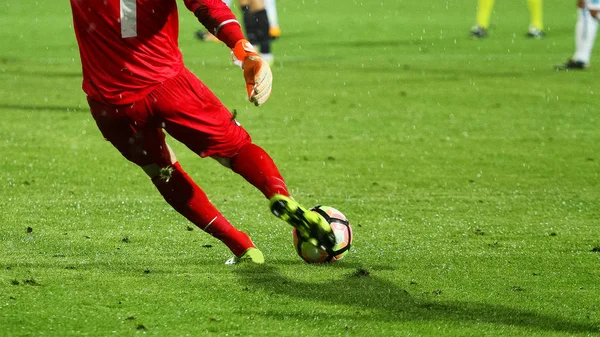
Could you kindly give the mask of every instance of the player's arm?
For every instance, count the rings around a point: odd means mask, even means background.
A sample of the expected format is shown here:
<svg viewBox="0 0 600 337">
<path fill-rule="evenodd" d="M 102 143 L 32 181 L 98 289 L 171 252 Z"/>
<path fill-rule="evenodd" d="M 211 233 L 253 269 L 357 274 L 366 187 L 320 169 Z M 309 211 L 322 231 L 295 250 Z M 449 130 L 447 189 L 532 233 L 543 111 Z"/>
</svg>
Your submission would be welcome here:
<svg viewBox="0 0 600 337">
<path fill-rule="evenodd" d="M 258 54 L 256 50 L 245 38 L 242 32 L 241 27 L 235 16 L 231 11 L 229 7 L 224 4 L 222 0 L 184 0 L 186 7 L 195 14 L 198 19 L 205 27 L 230 48 L 231 48 L 236 58 L 241 61 L 249 100 L 258 106 L 266 102 L 270 95 L 272 87 L 272 75 L 271 70 L 267 62 Z"/>
</svg>

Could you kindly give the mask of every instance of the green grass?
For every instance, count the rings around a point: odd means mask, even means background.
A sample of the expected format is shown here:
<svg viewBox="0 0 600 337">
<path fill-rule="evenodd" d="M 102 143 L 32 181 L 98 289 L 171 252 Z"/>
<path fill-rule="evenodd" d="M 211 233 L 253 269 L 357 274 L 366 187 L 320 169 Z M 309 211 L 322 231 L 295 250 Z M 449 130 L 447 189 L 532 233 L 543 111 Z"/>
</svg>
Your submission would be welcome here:
<svg viewBox="0 0 600 337">
<path fill-rule="evenodd" d="M 262 195 L 237 176 L 210 160 L 201 160 L 180 144 L 172 142 L 180 161 L 230 220 L 249 234 L 266 255 L 266 267 L 224 266 L 231 253 L 213 238 L 192 227 L 166 204 L 143 173 L 103 140 L 88 111 L 81 87 L 80 63 L 67 2 L 44 0 L 34 2 L 7 0 L 0 8 L 0 336 L 140 335 L 191 336 L 600 336 L 600 203 L 600 119 L 597 106 L 599 58 L 594 54 L 589 72 L 556 73 L 553 69 L 573 52 L 574 2 L 553 0 L 544 2 L 547 38 L 533 41 L 524 37 L 528 22 L 526 3 L 497 2 L 490 38 L 480 41 L 467 38 L 475 13 L 475 1 L 420 2 L 416 1 L 279 1 L 282 38 L 275 43 L 274 93 L 267 105 L 257 109 L 245 101 L 241 72 L 229 63 L 229 51 L 222 45 L 196 42 L 192 36 L 199 23 L 181 6 L 181 46 L 188 66 L 233 110 L 258 144 L 272 154 L 297 199 L 309 205 L 326 204 L 342 210 L 354 225 L 355 245 L 344 261 L 325 266 L 305 265 L 293 251 L 290 227 L 270 215 Z"/>
</svg>

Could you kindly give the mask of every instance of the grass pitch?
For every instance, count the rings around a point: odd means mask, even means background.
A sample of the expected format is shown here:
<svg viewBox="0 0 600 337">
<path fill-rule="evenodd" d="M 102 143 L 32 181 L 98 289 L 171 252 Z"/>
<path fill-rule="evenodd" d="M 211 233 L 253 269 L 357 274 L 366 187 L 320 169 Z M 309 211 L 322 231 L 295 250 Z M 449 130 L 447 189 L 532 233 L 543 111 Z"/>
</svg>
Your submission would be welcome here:
<svg viewBox="0 0 600 337">
<path fill-rule="evenodd" d="M 267 105 L 257 109 L 245 101 L 241 72 L 229 63 L 229 52 L 223 45 L 194 41 L 195 18 L 182 7 L 180 43 L 188 66 L 232 109 L 238 110 L 238 119 L 277 162 L 297 199 L 308 205 L 325 204 L 339 208 L 353 222 L 355 245 L 344 261 L 324 266 L 305 265 L 293 252 L 291 228 L 268 213 L 267 204 L 258 191 L 211 160 L 201 160 L 179 144 L 172 143 L 184 168 L 198 181 L 218 207 L 264 251 L 268 263 L 263 267 L 223 265 L 230 254 L 223 245 L 190 225 L 164 202 L 140 169 L 125 161 L 101 136 L 89 114 L 81 88 L 80 63 L 67 2 L 7 0 L 0 5 L 0 272 L 0 336 L 130 336 L 143 334 L 165 336 L 600 336 L 600 203 L 600 137 L 597 99 L 599 58 L 594 55 L 589 72 L 556 73 L 552 68 L 572 55 L 575 3 L 553 0 L 544 2 L 547 38 L 532 41 L 524 37 L 528 21 L 526 3 L 498 2 L 489 39 L 480 41 L 467 38 L 475 13 L 475 1 L 278 2 L 283 37 L 275 42 L 274 93 Z"/>
</svg>

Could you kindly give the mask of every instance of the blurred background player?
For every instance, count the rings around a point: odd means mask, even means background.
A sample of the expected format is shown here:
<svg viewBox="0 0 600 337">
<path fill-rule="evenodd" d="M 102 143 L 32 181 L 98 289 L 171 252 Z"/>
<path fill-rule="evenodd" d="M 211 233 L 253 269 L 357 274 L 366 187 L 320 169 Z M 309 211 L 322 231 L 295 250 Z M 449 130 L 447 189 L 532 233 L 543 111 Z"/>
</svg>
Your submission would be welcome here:
<svg viewBox="0 0 600 337">
<path fill-rule="evenodd" d="M 178 43 L 179 26 L 177 0 L 71 0 L 74 28 L 79 48 L 83 75 L 83 89 L 86 94 L 91 113 L 101 133 L 125 158 L 141 167 L 164 198 L 174 209 L 198 227 L 223 242 L 235 255 L 226 262 L 232 264 L 247 260 L 259 264 L 264 262 L 263 254 L 255 246 L 248 235 L 234 227 L 209 200 L 206 194 L 183 169 L 165 140 L 165 131 L 201 157 L 210 157 L 239 175 L 263 193 L 269 200 L 272 213 L 297 228 L 301 235 L 317 245 L 331 248 L 335 243 L 335 237 L 327 221 L 317 214 L 303 207 L 290 197 L 287 187 L 272 158 L 260 147 L 254 144 L 246 130 L 237 123 L 230 112 L 206 86 L 185 67 Z M 248 99 L 258 106 L 266 102 L 271 92 L 272 74 L 268 64 L 244 37 L 240 25 L 231 11 L 221 0 L 183 0 L 187 7 L 207 29 L 211 31 L 232 50 L 237 59 L 241 61 Z"/>
<path fill-rule="evenodd" d="M 476 25 L 471 28 L 471 36 L 475 38 L 485 38 L 488 34 L 487 32 L 489 27 L 491 15 L 493 10 L 495 0 L 478 0 L 476 19 Z M 528 31 L 526 35 L 532 38 L 541 38 L 545 35 L 543 31 L 542 8 L 542 0 L 527 0 L 530 17 L 530 23 Z"/>
<path fill-rule="evenodd" d="M 244 24 L 244 28 L 249 41 L 258 48 L 260 49 L 261 56 L 271 64 L 275 61 L 271 51 L 271 40 L 278 38 L 281 34 L 278 22 L 278 17 L 275 0 L 239 0 L 239 4 L 241 8 Z M 197 31 L 195 36 L 204 41 L 212 41 L 217 42 L 220 40 L 208 31 Z M 222 0 L 226 5 L 231 8 L 232 0 Z"/>
<path fill-rule="evenodd" d="M 281 35 L 281 31 L 279 25 L 277 8 L 276 7 L 276 0 L 265 0 L 265 7 L 269 21 L 270 26 L 269 30 L 269 34 L 272 39 L 278 39 Z"/>
<path fill-rule="evenodd" d="M 267 13 L 269 21 L 269 34 L 273 40 L 281 36 L 281 32 L 278 20 L 278 14 L 276 6 L 276 0 L 264 0 L 264 7 Z M 227 5 L 230 9 L 233 1 L 233 0 L 223 0 Z M 205 33 L 214 38 L 214 35 L 207 32 Z M 201 35 L 198 36 L 201 37 Z"/>
<path fill-rule="evenodd" d="M 571 58 L 564 64 L 556 67 L 557 70 L 583 70 L 589 67 L 591 55 L 598 29 L 598 20 L 594 18 L 588 6 L 595 8 L 592 0 L 587 6 L 584 0 L 577 0 L 578 13 L 578 17 L 575 29 L 575 52 L 572 58 Z"/>
</svg>

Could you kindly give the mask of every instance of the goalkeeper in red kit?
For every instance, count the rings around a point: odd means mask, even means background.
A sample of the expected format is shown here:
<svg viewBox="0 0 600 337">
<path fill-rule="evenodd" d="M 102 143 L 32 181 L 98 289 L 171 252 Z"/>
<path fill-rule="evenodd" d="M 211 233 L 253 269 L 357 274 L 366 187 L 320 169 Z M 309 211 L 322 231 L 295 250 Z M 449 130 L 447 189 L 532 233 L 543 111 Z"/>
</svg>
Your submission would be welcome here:
<svg viewBox="0 0 600 337">
<path fill-rule="evenodd" d="M 125 158 L 141 167 L 168 203 L 178 212 L 201 229 L 223 242 L 236 255 L 226 263 L 248 262 L 264 263 L 263 254 L 253 243 L 247 234 L 235 228 L 214 206 L 203 191 L 186 173 L 165 141 L 165 131 L 201 157 L 211 157 L 241 176 L 258 189 L 269 199 L 271 212 L 299 230 L 300 234 L 314 244 L 329 248 L 335 244 L 335 238 L 326 220 L 297 203 L 290 195 L 281 174 L 270 156 L 260 147 L 254 144 L 246 130 L 237 123 L 230 112 L 206 86 L 184 66 L 178 44 L 178 14 L 176 0 L 70 0 L 75 32 L 79 47 L 83 73 L 83 87 L 93 116 L 101 133 Z M 266 102 L 271 92 L 272 76 L 270 68 L 244 37 L 239 24 L 229 8 L 220 0 L 183 0 L 186 6 L 206 28 L 232 49 L 236 58 L 241 61 L 248 99 L 258 106 Z"/>
</svg>

